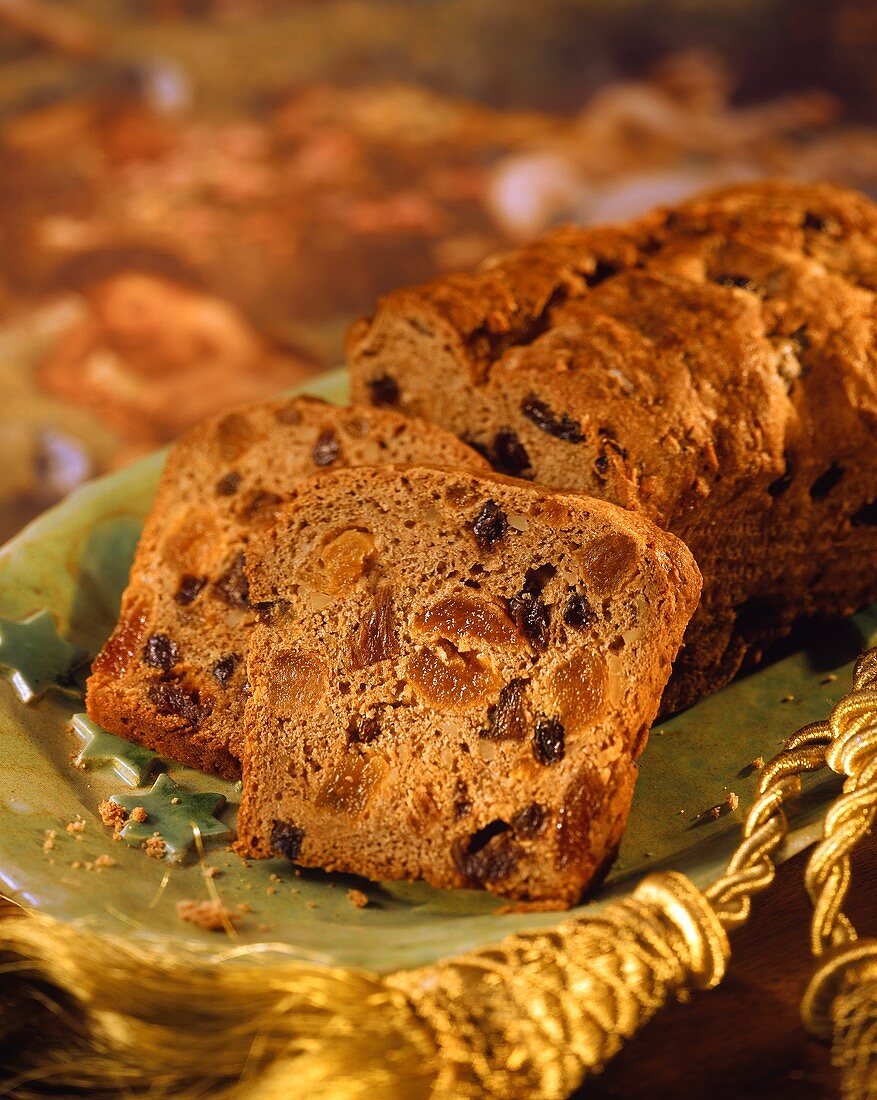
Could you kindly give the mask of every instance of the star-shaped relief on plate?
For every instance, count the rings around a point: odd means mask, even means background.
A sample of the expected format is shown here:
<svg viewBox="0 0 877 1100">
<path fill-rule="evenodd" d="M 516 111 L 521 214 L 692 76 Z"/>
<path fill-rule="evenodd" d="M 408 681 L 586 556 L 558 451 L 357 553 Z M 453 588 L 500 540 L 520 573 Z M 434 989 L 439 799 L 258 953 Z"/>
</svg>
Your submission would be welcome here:
<svg viewBox="0 0 877 1100">
<path fill-rule="evenodd" d="M 164 762 L 158 754 L 138 744 L 131 743 L 108 732 L 91 720 L 87 714 L 74 714 L 69 725 L 81 742 L 81 747 L 73 762 L 75 766 L 85 768 L 108 764 L 128 787 L 141 787 L 158 771 L 164 767 Z"/>
<path fill-rule="evenodd" d="M 230 837 L 232 830 L 213 815 L 225 806 L 226 798 L 216 792 L 192 793 L 179 786 L 167 774 L 161 774 L 148 792 L 139 794 L 113 795 L 111 801 L 121 806 L 130 814 L 141 807 L 146 815 L 144 820 L 128 819 L 120 831 L 120 838 L 133 846 L 141 846 L 159 837 L 164 844 L 163 855 L 174 861 L 181 861 L 195 843 L 195 828 L 203 838 Z"/>
<path fill-rule="evenodd" d="M 81 695 L 81 687 L 76 681 L 76 673 L 88 660 L 87 652 L 58 635 L 54 618 L 48 610 L 42 610 L 21 622 L 0 618 L 0 665 L 22 701 L 29 704 L 38 700 L 52 687 Z"/>
</svg>

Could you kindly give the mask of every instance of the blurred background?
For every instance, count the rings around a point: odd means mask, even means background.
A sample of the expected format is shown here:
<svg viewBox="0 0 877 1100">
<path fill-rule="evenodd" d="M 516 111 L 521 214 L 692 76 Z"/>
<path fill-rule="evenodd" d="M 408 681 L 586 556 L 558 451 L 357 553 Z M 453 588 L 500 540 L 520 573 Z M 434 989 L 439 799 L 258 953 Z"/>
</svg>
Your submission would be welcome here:
<svg viewBox="0 0 877 1100">
<path fill-rule="evenodd" d="M 0 540 L 90 476 L 129 463 L 225 405 L 274 393 L 342 362 L 344 328 L 394 285 L 473 265 L 492 251 L 512 246 L 558 223 L 623 219 L 710 185 L 770 175 L 836 181 L 877 195 L 877 5 L 861 0 L 544 0 L 513 5 L 506 0 L 0 0 Z"/>
</svg>

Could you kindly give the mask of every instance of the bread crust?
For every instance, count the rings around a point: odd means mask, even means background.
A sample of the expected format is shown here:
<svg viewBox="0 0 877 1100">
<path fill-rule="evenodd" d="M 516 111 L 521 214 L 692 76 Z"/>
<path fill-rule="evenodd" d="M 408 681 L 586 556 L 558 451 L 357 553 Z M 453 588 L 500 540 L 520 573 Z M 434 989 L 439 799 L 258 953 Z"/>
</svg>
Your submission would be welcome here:
<svg viewBox="0 0 877 1100">
<path fill-rule="evenodd" d="M 848 614 L 877 597 L 877 581 L 868 565 L 877 547 L 877 309 L 877 207 L 862 195 L 839 187 L 774 181 L 724 188 L 614 230 L 565 228 L 483 265 L 477 272 L 398 291 L 382 299 L 372 320 L 352 327 L 347 345 L 355 399 L 374 400 L 377 380 L 399 395 L 394 408 L 432 419 L 487 454 L 495 467 L 557 487 L 589 493 L 644 514 L 688 543 L 704 575 L 704 593 L 664 698 L 663 710 L 674 711 L 719 688 L 802 616 Z M 448 397 L 440 403 L 430 400 L 437 388 Z"/>
</svg>

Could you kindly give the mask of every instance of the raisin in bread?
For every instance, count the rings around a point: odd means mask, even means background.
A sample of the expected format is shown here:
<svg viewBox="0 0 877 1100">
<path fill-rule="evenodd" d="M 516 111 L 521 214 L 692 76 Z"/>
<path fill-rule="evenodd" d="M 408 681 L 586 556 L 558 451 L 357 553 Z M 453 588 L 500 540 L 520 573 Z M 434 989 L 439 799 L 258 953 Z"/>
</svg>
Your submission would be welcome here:
<svg viewBox="0 0 877 1100">
<path fill-rule="evenodd" d="M 684 539 L 704 574 L 704 593 L 664 698 L 664 711 L 676 710 L 729 681 L 742 665 L 802 616 L 847 614 L 877 597 L 877 576 L 870 566 L 877 543 L 877 207 L 862 195 L 832 186 L 771 182 L 726 188 L 617 229 L 563 229 L 477 270 L 387 295 L 373 318 L 352 328 L 348 347 L 356 399 L 430 418 L 482 450 L 497 469 L 565 489 L 583 491 L 640 512 Z"/>
<path fill-rule="evenodd" d="M 312 397 L 281 398 L 232 410 L 202 423 L 177 442 L 170 452 L 155 501 L 145 523 L 115 631 L 94 663 L 86 694 L 89 715 L 108 731 L 141 743 L 183 763 L 235 779 L 240 773 L 237 749 L 243 718 L 248 634 L 259 613 L 249 595 L 244 566 L 248 540 L 272 521 L 278 504 L 297 482 L 319 471 L 348 465 L 422 461 L 487 470 L 486 462 L 451 435 L 431 425 L 373 409 L 338 408 Z"/>
<path fill-rule="evenodd" d="M 701 576 L 682 542 L 639 517 L 606 503 L 540 489 L 521 481 L 432 468 L 382 468 L 342 471 L 302 485 L 279 513 L 274 527 L 250 541 L 247 570 L 253 598 L 273 609 L 252 634 L 238 849 L 247 856 L 285 855 L 301 865 L 359 873 L 375 879 L 423 878 L 438 887 L 479 886 L 510 897 L 572 904 L 611 862 L 627 819 L 637 765 L 686 625 L 697 603 Z"/>
</svg>

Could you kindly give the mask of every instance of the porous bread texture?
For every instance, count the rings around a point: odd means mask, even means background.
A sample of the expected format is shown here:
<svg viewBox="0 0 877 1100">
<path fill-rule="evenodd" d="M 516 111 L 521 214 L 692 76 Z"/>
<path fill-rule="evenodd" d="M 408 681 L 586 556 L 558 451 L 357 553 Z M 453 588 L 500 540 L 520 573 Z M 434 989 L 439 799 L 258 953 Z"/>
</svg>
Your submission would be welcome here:
<svg viewBox="0 0 877 1100">
<path fill-rule="evenodd" d="M 543 490 L 518 480 L 430 468 L 383 468 L 343 470 L 302 484 L 278 514 L 276 524 L 250 541 L 247 570 L 253 598 L 270 610 L 251 638 L 238 850 L 245 856 L 285 855 L 303 866 L 358 873 L 378 880 L 423 878 L 436 887 L 482 887 L 506 897 L 571 905 L 610 865 L 626 824 L 637 765 L 686 625 L 699 599 L 700 575 L 685 545 L 646 520 L 607 503 Z"/>
<path fill-rule="evenodd" d="M 724 188 L 617 229 L 561 229 L 520 250 L 489 260 L 474 274 L 450 276 L 385 296 L 373 318 L 352 327 L 348 343 L 354 398 L 432 419 L 487 454 L 497 469 L 565 489 L 582 491 L 639 512 L 684 539 L 704 575 L 704 590 L 661 707 L 675 711 L 728 682 L 743 665 L 805 615 L 846 615 L 877 597 L 877 573 L 870 567 L 877 547 L 877 207 L 861 194 L 829 185 L 765 182 Z"/>
<path fill-rule="evenodd" d="M 152 748 L 174 760 L 233 779 L 240 776 L 238 749 L 243 720 L 248 637 L 260 611 L 251 600 L 244 569 L 248 540 L 273 521 L 277 507 L 300 480 L 320 471 L 348 465 L 427 461 L 475 469 L 488 469 L 483 459 L 439 427 L 371 408 L 340 408 L 311 397 L 283 398 L 236 408 L 204 422 L 182 437 L 170 451 L 155 500 L 146 520 L 114 632 L 94 663 L 87 690 L 88 715 L 109 731 Z"/>
</svg>

